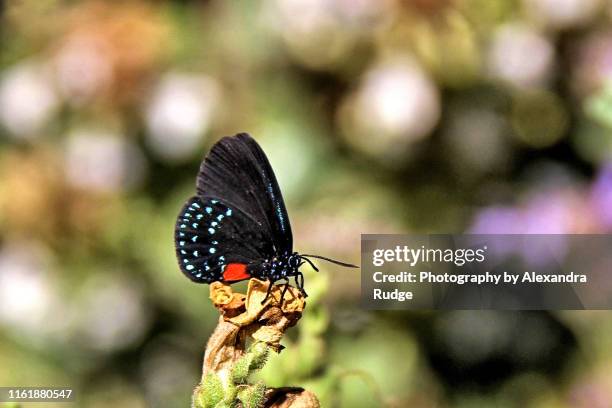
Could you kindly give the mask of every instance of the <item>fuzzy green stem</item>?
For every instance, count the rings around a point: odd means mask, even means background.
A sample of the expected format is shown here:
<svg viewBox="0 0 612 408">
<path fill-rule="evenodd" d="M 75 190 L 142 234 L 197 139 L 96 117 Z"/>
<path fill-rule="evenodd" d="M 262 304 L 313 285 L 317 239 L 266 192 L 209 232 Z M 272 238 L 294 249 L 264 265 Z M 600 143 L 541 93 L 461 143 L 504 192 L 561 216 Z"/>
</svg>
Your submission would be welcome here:
<svg viewBox="0 0 612 408">
<path fill-rule="evenodd" d="M 229 377 L 225 384 L 217 374 L 213 373 L 207 374 L 203 379 L 200 385 L 196 390 L 193 405 L 196 408 L 219 408 L 235 406 L 239 400 L 245 408 L 261 408 L 263 405 L 266 387 L 264 383 L 259 383 L 252 385 L 247 383 L 249 376 L 254 372 L 260 369 L 265 365 L 271 348 L 265 342 L 255 342 L 249 348 L 245 354 L 237 360 L 231 369 Z"/>
</svg>

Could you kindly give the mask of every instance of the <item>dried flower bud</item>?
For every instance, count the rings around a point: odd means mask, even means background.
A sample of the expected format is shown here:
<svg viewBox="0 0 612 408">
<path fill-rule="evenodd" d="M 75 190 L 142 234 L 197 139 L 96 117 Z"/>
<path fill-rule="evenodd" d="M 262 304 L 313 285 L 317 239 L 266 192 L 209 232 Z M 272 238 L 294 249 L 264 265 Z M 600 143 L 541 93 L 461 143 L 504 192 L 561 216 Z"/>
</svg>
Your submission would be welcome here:
<svg viewBox="0 0 612 408">
<path fill-rule="evenodd" d="M 252 323 L 259 319 L 262 315 L 266 314 L 273 309 L 277 309 L 285 286 L 277 285 L 273 286 L 270 295 L 266 298 L 270 283 L 253 278 L 249 282 L 245 302 L 246 312 L 227 320 L 241 327 Z M 286 313 L 294 315 L 291 319 L 294 323 L 286 327 L 290 327 L 297 322 L 305 306 L 304 297 L 298 289 L 292 287 L 288 287 L 280 309 L 278 314 L 281 315 Z M 268 316 L 265 320 L 270 320 Z"/>
<path fill-rule="evenodd" d="M 216 307 L 229 304 L 233 298 L 233 292 L 230 286 L 221 282 L 213 282 L 210 286 L 210 297 L 213 303 Z"/>
<path fill-rule="evenodd" d="M 265 384 L 249 384 L 248 379 L 252 372 L 263 367 L 270 349 L 279 352 L 284 347 L 279 345 L 286 330 L 296 324 L 301 317 L 305 306 L 304 298 L 300 290 L 287 285 L 275 285 L 268 291 L 270 283 L 253 278 L 249 282 L 246 295 L 235 293 L 229 285 L 221 282 L 215 282 L 210 285 L 210 297 L 214 305 L 221 313 L 219 323 L 208 342 L 204 359 L 202 383 L 194 392 L 193 402 L 195 407 L 205 407 L 219 401 L 239 401 L 243 406 L 290 407 L 316 408 L 320 406 L 315 395 L 300 388 L 267 389 L 264 396 Z M 227 383 L 227 387 L 222 387 L 223 398 L 219 400 L 219 387 L 215 379 L 222 379 L 221 383 Z M 250 337 L 254 342 L 247 350 L 247 342 Z M 266 401 L 263 405 L 259 404 L 262 400 Z"/>
</svg>

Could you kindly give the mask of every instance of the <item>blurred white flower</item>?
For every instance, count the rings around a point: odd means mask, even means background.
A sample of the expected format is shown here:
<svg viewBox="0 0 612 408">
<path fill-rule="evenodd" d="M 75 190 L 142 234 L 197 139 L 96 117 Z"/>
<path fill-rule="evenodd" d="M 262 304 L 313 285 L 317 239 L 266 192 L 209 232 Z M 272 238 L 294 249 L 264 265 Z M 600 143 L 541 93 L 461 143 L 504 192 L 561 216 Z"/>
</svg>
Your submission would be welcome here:
<svg viewBox="0 0 612 408">
<path fill-rule="evenodd" d="M 50 329 L 56 316 L 53 312 L 53 306 L 57 297 L 45 263 L 44 249 L 35 245 L 11 243 L 0 250 L 0 324 L 14 328 L 20 331 L 39 334 Z"/>
<path fill-rule="evenodd" d="M 274 33 L 282 38 L 290 53 L 302 63 L 312 68 L 329 68 L 352 60 L 348 58 L 355 50 L 354 46 L 370 31 L 378 26 L 388 17 L 392 14 L 393 1 L 387 0 L 273 0 L 265 3 L 263 9 L 263 27 L 274 29 Z"/>
<path fill-rule="evenodd" d="M 367 72 L 355 94 L 348 100 L 343 108 L 346 115 L 342 118 L 345 136 L 348 142 L 363 151 L 386 159 L 397 156 L 401 156 L 409 145 L 428 136 L 437 124 L 440 116 L 440 101 L 437 87 L 424 71 L 412 59 L 400 59 L 382 63 Z"/>
<path fill-rule="evenodd" d="M 358 116 L 368 122 L 372 121 L 381 130 L 388 133 L 398 135 L 413 140 L 417 140 L 427 136 L 437 123 L 440 113 L 440 109 L 438 93 L 434 84 L 421 68 L 415 63 L 399 63 L 377 67 L 367 74 L 358 95 Z"/>
<path fill-rule="evenodd" d="M 51 117 L 59 104 L 59 100 L 54 88 L 49 70 L 45 66 L 32 62 L 24 62 L 5 71 L 0 78 L 0 120 L 14 137 L 28 139 L 40 136 L 40 131 Z"/>
<path fill-rule="evenodd" d="M 355 28 L 366 29 L 385 13 L 389 11 L 393 2 L 386 0 L 373 1 L 369 0 L 275 0 L 271 8 L 276 25 L 276 29 L 287 37 L 306 37 L 316 35 L 323 30 L 333 29 L 338 30 L 346 30 L 351 27 Z"/>
<path fill-rule="evenodd" d="M 215 107 L 219 104 L 219 86 L 215 80 L 207 76 L 170 73 L 163 78 L 155 90 L 150 103 L 146 109 L 146 122 L 148 130 L 147 139 L 149 145 L 160 157 L 172 160 L 179 160 L 192 156 L 201 142 L 212 121 Z"/>
<path fill-rule="evenodd" d="M 544 26 L 549 28 L 562 29 L 570 28 L 582 25 L 586 23 L 593 18 L 602 5 L 602 0 L 523 0 L 524 6 L 528 13 L 538 22 Z"/>
<path fill-rule="evenodd" d="M 134 284 L 117 277 L 109 276 L 91 278 L 86 284 L 85 288 L 80 295 L 76 332 L 81 336 L 80 340 L 88 347 L 102 351 L 111 351 L 123 348 L 141 339 L 150 322 L 150 315 L 145 305 L 145 301 L 141 288 Z"/>
<path fill-rule="evenodd" d="M 68 40 L 60 49 L 55 58 L 56 74 L 59 88 L 71 103 L 78 105 L 89 99 L 109 85 L 112 80 L 112 62 L 106 57 L 105 46 L 96 37 L 78 36 Z"/>
<path fill-rule="evenodd" d="M 113 192 L 132 187 L 143 180 L 146 162 L 138 147 L 120 136 L 102 131 L 84 130 L 79 130 L 72 133 L 68 138 L 65 155 L 66 177 L 73 186 L 96 191 Z"/>
<path fill-rule="evenodd" d="M 284 31 L 289 36 L 305 36 L 318 31 L 329 25 L 333 25 L 333 14 L 328 11 L 332 2 L 328 0 L 275 0 L 276 15 L 279 29 Z"/>
<path fill-rule="evenodd" d="M 493 78 L 502 80 L 518 87 L 535 87 L 545 85 L 549 78 L 554 64 L 554 49 L 549 39 L 528 26 L 520 24 L 509 24 L 499 27 L 491 43 L 488 55 L 488 71 Z"/>
</svg>

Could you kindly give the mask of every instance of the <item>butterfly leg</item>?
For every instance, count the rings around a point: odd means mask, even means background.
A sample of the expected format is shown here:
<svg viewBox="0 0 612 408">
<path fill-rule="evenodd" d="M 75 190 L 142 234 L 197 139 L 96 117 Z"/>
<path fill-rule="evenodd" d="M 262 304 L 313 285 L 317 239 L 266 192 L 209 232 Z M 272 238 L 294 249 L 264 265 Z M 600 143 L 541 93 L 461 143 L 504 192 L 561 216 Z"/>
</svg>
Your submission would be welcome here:
<svg viewBox="0 0 612 408">
<path fill-rule="evenodd" d="M 298 272 L 295 276 L 295 279 L 296 285 L 301 292 L 305 298 L 309 296 L 308 295 L 305 290 L 304 287 L 304 277 L 302 272 Z"/>
<path fill-rule="evenodd" d="M 280 302 L 282 304 L 285 295 L 287 291 L 289 286 L 289 282 L 288 279 L 287 279 L 284 285 L 283 292 L 282 290 Z"/>
<path fill-rule="evenodd" d="M 269 286 L 267 290 L 265 298 L 262 300 L 261 304 L 264 304 L 267 300 L 271 293 L 271 291 L 273 287 L 274 282 L 271 280 L 269 280 Z"/>
</svg>

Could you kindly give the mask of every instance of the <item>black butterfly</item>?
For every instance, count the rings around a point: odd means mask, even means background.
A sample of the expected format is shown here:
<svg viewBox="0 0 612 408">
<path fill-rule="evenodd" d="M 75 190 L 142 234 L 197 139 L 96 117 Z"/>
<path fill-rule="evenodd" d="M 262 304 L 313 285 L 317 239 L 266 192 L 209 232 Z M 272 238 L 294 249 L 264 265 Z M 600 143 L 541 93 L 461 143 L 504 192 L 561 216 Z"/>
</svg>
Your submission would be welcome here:
<svg viewBox="0 0 612 408">
<path fill-rule="evenodd" d="M 215 144 L 201 165 L 197 179 L 197 195 L 189 199 L 180 212 L 176 222 L 175 243 L 177 256 L 181 271 L 195 283 L 210 283 L 215 281 L 236 282 L 254 277 L 270 281 L 268 296 L 274 282 L 284 279 L 287 284 L 290 277 L 294 277 L 297 286 L 305 296 L 303 274 L 298 269 L 306 262 L 319 271 L 308 257 L 321 259 L 348 267 L 357 266 L 314 255 L 302 255 L 293 251 L 293 238 L 290 224 L 280 189 L 266 155 L 254 139 L 244 132 L 231 137 L 225 137 Z"/>
</svg>

